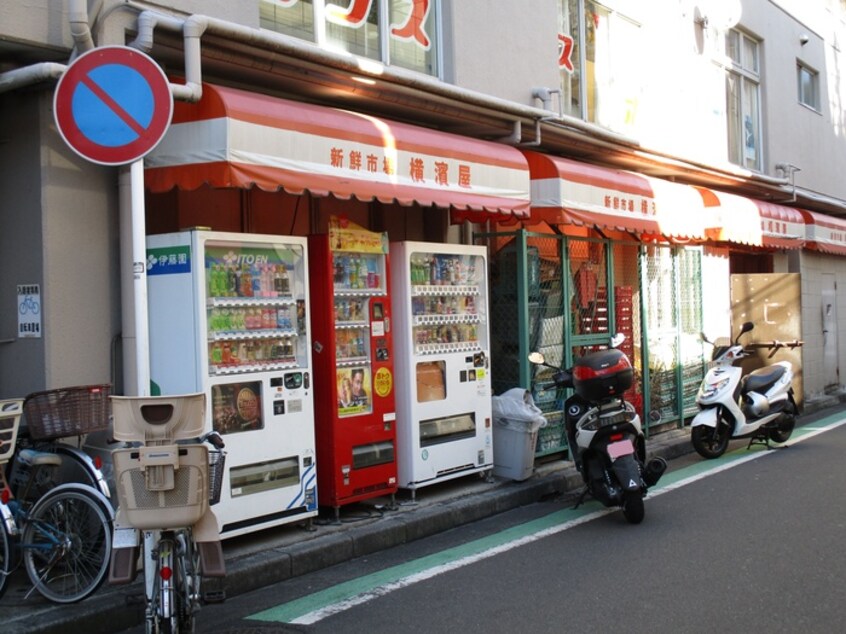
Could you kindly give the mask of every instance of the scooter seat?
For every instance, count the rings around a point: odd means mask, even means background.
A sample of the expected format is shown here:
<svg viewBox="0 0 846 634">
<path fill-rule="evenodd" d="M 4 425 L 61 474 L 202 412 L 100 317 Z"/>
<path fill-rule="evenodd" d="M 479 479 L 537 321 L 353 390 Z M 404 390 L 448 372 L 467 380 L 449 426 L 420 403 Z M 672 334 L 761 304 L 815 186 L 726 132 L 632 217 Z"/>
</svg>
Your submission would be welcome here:
<svg viewBox="0 0 846 634">
<path fill-rule="evenodd" d="M 764 393 L 784 375 L 786 371 L 785 367 L 781 365 L 774 365 L 754 370 L 742 379 L 742 393 L 755 392 Z"/>
</svg>

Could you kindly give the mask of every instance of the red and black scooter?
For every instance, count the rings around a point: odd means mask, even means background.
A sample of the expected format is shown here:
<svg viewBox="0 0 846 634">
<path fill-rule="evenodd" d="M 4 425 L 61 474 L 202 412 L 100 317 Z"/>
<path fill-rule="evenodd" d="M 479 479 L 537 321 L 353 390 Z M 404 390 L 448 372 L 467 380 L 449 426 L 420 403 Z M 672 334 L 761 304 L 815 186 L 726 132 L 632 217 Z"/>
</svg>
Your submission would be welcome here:
<svg viewBox="0 0 846 634">
<path fill-rule="evenodd" d="M 552 379 L 556 387 L 571 388 L 576 392 L 565 401 L 563 416 L 572 458 L 586 485 L 578 504 L 589 494 L 607 507 L 620 507 L 628 523 L 639 524 L 645 516 L 644 498 L 649 488 L 657 483 L 667 467 L 666 461 L 659 456 L 646 461 L 645 437 L 642 430 L 640 418 L 633 406 L 623 398 L 623 393 L 632 386 L 633 374 L 631 363 L 624 353 L 614 348 L 622 342 L 622 334 L 612 339 L 612 348 L 593 352 L 578 359 L 570 369 L 563 369 L 547 364 L 541 352 L 534 352 L 529 355 L 530 362 L 555 369 Z"/>
</svg>

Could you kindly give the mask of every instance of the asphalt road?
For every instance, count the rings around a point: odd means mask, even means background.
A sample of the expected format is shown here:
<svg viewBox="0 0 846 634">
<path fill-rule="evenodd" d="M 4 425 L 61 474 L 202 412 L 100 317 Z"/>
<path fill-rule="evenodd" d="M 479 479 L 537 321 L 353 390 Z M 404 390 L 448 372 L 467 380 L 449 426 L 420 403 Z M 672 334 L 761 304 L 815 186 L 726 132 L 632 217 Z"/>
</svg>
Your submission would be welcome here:
<svg viewBox="0 0 846 634">
<path fill-rule="evenodd" d="M 573 512 L 571 499 L 551 499 L 361 559 L 293 579 L 204 608 L 199 618 L 199 632 L 313 632 L 317 633 L 558 632 L 841 632 L 846 618 L 846 568 L 844 488 L 846 481 L 846 426 L 839 426 L 772 452 L 735 443 L 729 456 L 715 462 L 692 457 L 673 462 L 659 489 L 647 499 L 645 523 L 628 526 L 619 512 L 606 512 L 593 502 Z M 810 423 L 801 432 L 812 435 L 820 424 Z"/>
</svg>

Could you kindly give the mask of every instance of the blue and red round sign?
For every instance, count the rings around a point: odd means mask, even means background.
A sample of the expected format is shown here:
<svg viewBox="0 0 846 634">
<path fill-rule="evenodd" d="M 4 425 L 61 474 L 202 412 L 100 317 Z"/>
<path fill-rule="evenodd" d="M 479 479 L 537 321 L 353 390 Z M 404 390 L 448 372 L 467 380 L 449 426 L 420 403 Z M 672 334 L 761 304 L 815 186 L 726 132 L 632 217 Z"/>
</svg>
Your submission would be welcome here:
<svg viewBox="0 0 846 634">
<path fill-rule="evenodd" d="M 173 101 L 167 77 L 155 61 L 142 52 L 128 47 L 112 46 L 96 48 L 87 52 L 72 62 L 57 84 L 54 96 L 54 117 L 61 136 L 77 154 L 93 162 L 105 165 L 122 165 L 142 158 L 158 144 L 169 127 L 173 111 Z"/>
</svg>

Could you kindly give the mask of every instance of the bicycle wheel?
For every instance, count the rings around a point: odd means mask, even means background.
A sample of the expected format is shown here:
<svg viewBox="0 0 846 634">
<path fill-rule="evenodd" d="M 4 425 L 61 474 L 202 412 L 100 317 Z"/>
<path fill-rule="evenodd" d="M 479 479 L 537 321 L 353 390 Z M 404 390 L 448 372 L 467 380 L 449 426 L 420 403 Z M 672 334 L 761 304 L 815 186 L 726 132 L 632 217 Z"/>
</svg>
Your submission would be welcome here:
<svg viewBox="0 0 846 634">
<path fill-rule="evenodd" d="M 152 623 L 148 620 L 147 631 L 157 634 L 171 634 L 179 632 L 178 605 L 179 601 L 178 588 L 179 567 L 175 565 L 177 558 L 177 544 L 172 532 L 168 531 L 163 533 L 156 546 L 157 558 L 156 562 L 155 583 L 151 599 L 153 603 L 152 609 L 148 611 L 148 616 L 153 619 Z"/>
<path fill-rule="evenodd" d="M 7 578 L 11 570 L 12 563 L 11 560 L 11 548 L 10 537 L 7 532 L 2 516 L 0 516 L 0 599 L 4 595 L 7 583 Z"/>
<path fill-rule="evenodd" d="M 190 529 L 182 530 L 177 536 L 178 548 L 177 571 L 177 611 L 179 619 L 179 631 L 185 634 L 192 634 L 195 630 L 195 614 L 200 608 L 200 559 L 199 550 L 196 546 Z"/>
<path fill-rule="evenodd" d="M 102 584 L 108 570 L 112 543 L 111 523 L 100 502 L 83 488 L 55 491 L 44 496 L 31 508 L 22 536 L 22 548 L 26 570 L 36 589 L 46 598 L 57 603 L 73 603 L 90 596 Z"/>
</svg>

